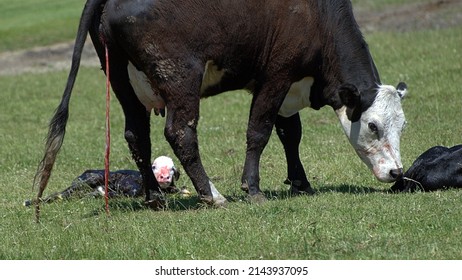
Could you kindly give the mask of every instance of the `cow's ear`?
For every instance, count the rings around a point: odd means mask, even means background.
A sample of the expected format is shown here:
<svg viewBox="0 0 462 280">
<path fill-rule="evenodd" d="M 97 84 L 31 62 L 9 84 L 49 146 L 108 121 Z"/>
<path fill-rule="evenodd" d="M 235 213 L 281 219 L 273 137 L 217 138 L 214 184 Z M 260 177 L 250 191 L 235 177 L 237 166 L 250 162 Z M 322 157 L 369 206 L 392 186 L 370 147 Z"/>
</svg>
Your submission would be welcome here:
<svg viewBox="0 0 462 280">
<path fill-rule="evenodd" d="M 407 92 L 407 85 L 403 82 L 401 82 L 397 85 L 396 90 L 397 88 L 397 92 L 401 99 L 403 99 L 405 96 Z"/>
<path fill-rule="evenodd" d="M 339 96 L 343 105 L 347 107 L 352 109 L 360 105 L 360 94 L 358 90 L 355 85 L 349 84 L 343 84 L 339 89 Z"/>
<path fill-rule="evenodd" d="M 348 118 L 351 122 L 355 122 L 359 120 L 361 115 L 361 99 L 360 94 L 358 90 L 355 85 L 349 84 L 343 84 L 339 89 L 339 96 L 341 101 L 343 105 L 347 107 L 346 113 Z"/>
</svg>

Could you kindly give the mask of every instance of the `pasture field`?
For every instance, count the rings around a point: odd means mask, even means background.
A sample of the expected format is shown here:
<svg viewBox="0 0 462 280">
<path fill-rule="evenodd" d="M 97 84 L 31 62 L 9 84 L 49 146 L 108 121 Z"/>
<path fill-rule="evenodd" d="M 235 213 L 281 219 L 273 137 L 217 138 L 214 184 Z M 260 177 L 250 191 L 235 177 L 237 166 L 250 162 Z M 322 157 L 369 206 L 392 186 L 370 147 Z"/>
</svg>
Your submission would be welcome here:
<svg viewBox="0 0 462 280">
<path fill-rule="evenodd" d="M 56 42 L 70 40 L 74 38 L 78 20 L 85 2 L 84 0 L 68 0 L 64 1 L 52 0 L 28 0 L 16 1 L 0 0 L 0 35 L 1 41 L 0 48 L 0 52 L 19 48 L 24 49 L 34 46 L 51 44 Z"/>
<path fill-rule="evenodd" d="M 61 97 L 67 76 L 66 71 L 0 76 L 0 216 L 0 259 L 303 259 L 462 259 L 462 190 L 451 190 L 428 193 L 400 194 L 387 194 L 390 184 L 379 183 L 355 154 L 331 109 L 326 107 L 318 111 L 307 109 L 300 112 L 304 124 L 301 156 L 313 187 L 318 191 L 314 196 L 290 197 L 283 183 L 286 173 L 282 146 L 274 134 L 263 154 L 261 165 L 261 185 L 270 201 L 262 204 L 250 204 L 239 186 L 245 151 L 245 133 L 251 96 L 241 90 L 201 101 L 201 118 L 198 129 L 203 163 L 218 189 L 230 202 L 225 210 L 200 206 L 191 183 L 184 173 L 177 184 L 186 187 L 194 193 L 189 199 L 169 195 L 167 210 L 157 212 L 143 208 L 141 199 L 115 199 L 110 201 L 110 217 L 105 215 L 103 199 L 83 198 L 43 205 L 41 223 L 35 223 L 33 209 L 24 207 L 21 203 L 37 194 L 32 188 L 33 175 L 42 156 L 48 122 Z M 462 27 L 405 32 L 378 31 L 365 34 L 383 82 L 396 85 L 401 79 L 408 84 L 409 92 L 403 103 L 408 124 L 401 141 L 401 151 L 404 165 L 407 169 L 416 157 L 434 145 L 451 146 L 462 143 L 462 35 Z M 71 112 L 64 144 L 57 161 L 46 194 L 61 190 L 86 169 L 104 169 L 105 127 L 105 79 L 100 69 L 83 67 L 80 71 L 71 101 Z M 23 38 L 30 38 L 30 44 L 49 44 L 74 35 L 84 1 L 74 0 L 53 10 L 32 8 L 25 3 L 62 3 L 56 0 L 24 0 L 19 2 L 0 0 L 0 51 L 26 48 Z M 123 136 L 123 116 L 119 105 L 114 96 L 111 101 L 111 169 L 135 169 Z M 164 119 L 153 116 L 151 120 L 153 156 L 166 155 L 177 161 L 163 135 Z M 383 7 L 404 2 L 389 0 L 378 1 L 356 0 L 355 4 L 374 9 L 380 2 Z M 46 30 L 50 23 L 45 18 L 58 18 L 62 36 Z M 19 4 L 23 10 L 21 15 L 29 24 L 16 22 Z M 26 36 L 29 27 L 33 32 Z M 8 23 L 11 29 L 3 29 Z"/>
</svg>

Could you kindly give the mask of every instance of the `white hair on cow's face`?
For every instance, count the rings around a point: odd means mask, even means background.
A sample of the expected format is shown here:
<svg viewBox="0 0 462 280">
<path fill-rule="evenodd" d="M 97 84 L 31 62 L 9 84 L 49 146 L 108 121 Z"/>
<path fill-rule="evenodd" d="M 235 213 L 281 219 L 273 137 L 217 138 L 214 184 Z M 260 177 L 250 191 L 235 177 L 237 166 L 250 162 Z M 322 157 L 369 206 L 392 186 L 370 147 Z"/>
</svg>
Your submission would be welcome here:
<svg viewBox="0 0 462 280">
<path fill-rule="evenodd" d="M 336 111 L 344 130 L 356 152 L 363 161 L 372 171 L 377 178 L 383 182 L 391 182 L 397 179 L 393 174 L 396 170 L 402 170 L 402 166 L 400 152 L 400 139 L 401 133 L 405 125 L 405 120 L 404 113 L 401 106 L 401 100 L 404 96 L 407 90 L 403 89 L 397 90 L 395 87 L 387 85 L 380 85 L 377 89 L 377 94 L 371 106 L 361 114 L 360 120 L 352 123 L 348 118 L 346 112 L 346 107 L 342 107 Z"/>
<path fill-rule="evenodd" d="M 400 104 L 401 104 L 401 99 L 405 96 L 406 90 L 402 91 L 398 91 L 395 87 L 388 85 L 382 85 L 378 87 L 378 92 L 372 107 L 375 105 L 374 111 L 378 111 L 383 112 L 386 119 L 391 119 L 403 117 L 404 119 L 404 114 Z M 387 122 L 383 125 L 390 125 L 395 124 L 392 122 Z"/>
</svg>

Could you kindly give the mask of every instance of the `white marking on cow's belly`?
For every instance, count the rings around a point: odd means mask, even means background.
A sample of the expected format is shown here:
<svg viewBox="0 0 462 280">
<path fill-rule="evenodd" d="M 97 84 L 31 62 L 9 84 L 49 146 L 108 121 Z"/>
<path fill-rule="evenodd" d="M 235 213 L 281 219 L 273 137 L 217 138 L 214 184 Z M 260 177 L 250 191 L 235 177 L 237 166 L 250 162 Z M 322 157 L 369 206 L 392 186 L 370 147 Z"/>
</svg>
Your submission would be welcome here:
<svg viewBox="0 0 462 280">
<path fill-rule="evenodd" d="M 202 94 L 209 87 L 219 84 L 224 75 L 226 71 L 226 69 L 219 69 L 217 65 L 211 60 L 208 60 L 205 65 L 203 77 L 200 92 Z"/>
<path fill-rule="evenodd" d="M 140 102 L 145 106 L 147 111 L 150 112 L 153 108 L 158 109 L 165 109 L 165 103 L 161 96 L 153 90 L 149 80 L 146 75 L 142 72 L 136 69 L 136 67 L 129 61 L 127 68 L 130 82 Z"/>
<path fill-rule="evenodd" d="M 301 110 L 306 107 L 310 107 L 310 95 L 311 87 L 314 81 L 313 77 L 306 77 L 292 84 L 284 100 L 282 105 L 279 110 L 278 114 L 284 117 L 289 117 L 295 114 Z"/>
</svg>

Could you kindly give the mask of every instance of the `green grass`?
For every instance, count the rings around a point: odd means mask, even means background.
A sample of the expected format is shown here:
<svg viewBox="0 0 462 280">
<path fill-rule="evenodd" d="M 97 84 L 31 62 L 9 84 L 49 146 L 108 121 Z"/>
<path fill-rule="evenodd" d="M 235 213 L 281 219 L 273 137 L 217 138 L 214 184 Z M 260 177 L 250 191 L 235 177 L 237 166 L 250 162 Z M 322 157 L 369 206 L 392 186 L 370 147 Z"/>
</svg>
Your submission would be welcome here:
<svg viewBox="0 0 462 280">
<path fill-rule="evenodd" d="M 43 151 L 43 143 L 49 120 L 60 99 L 67 75 L 66 71 L 16 76 L 0 77 L 0 177 L 0 216 L 0 259 L 462 259 L 461 225 L 462 207 L 462 192 L 458 190 L 424 193 L 390 195 L 383 192 L 391 186 L 377 182 L 371 173 L 355 154 L 344 135 L 332 110 L 326 107 L 319 111 L 303 110 L 301 115 L 304 126 L 301 156 L 309 175 L 310 180 L 319 195 L 308 197 L 289 197 L 282 182 L 285 177 L 284 159 L 281 145 L 274 136 L 263 153 L 261 165 L 261 186 L 271 200 L 263 204 L 250 204 L 238 188 L 245 153 L 245 132 L 250 96 L 243 92 L 228 93 L 204 100 L 201 105 L 201 120 L 198 128 L 204 165 L 218 189 L 231 201 L 226 209 L 209 209 L 199 206 L 195 194 L 189 199 L 170 196 L 167 211 L 155 212 L 141 207 L 142 199 L 118 199 L 110 201 L 111 217 L 106 217 L 103 200 L 86 198 L 60 202 L 42 206 L 42 223 L 35 224 L 33 209 L 23 207 L 21 202 L 36 195 L 31 188 L 34 173 Z M 462 134 L 460 88 L 462 29 L 408 33 L 383 33 L 367 34 L 367 40 L 384 83 L 396 84 L 401 80 L 408 82 L 409 92 L 403 104 L 409 124 L 402 138 L 401 151 L 405 167 L 409 167 L 415 158 L 431 146 L 460 144 Z M 104 167 L 104 76 L 98 69 L 82 68 L 71 101 L 71 113 L 65 140 L 46 194 L 61 190 L 86 169 Z M 112 136 L 111 169 L 135 168 L 123 136 L 123 116 L 117 101 L 113 97 L 111 111 Z M 164 118 L 152 117 L 153 155 L 174 155 L 163 137 Z M 192 190 L 192 184 L 184 174 L 178 182 Z"/>
<path fill-rule="evenodd" d="M 80 15 L 85 2 L 84 0 L 24 0 L 18 1 L 0 0 L 0 52 L 9 50 L 30 48 L 31 47 L 41 45 L 46 45 L 57 42 L 61 42 L 73 40 L 76 33 Z"/>
</svg>

